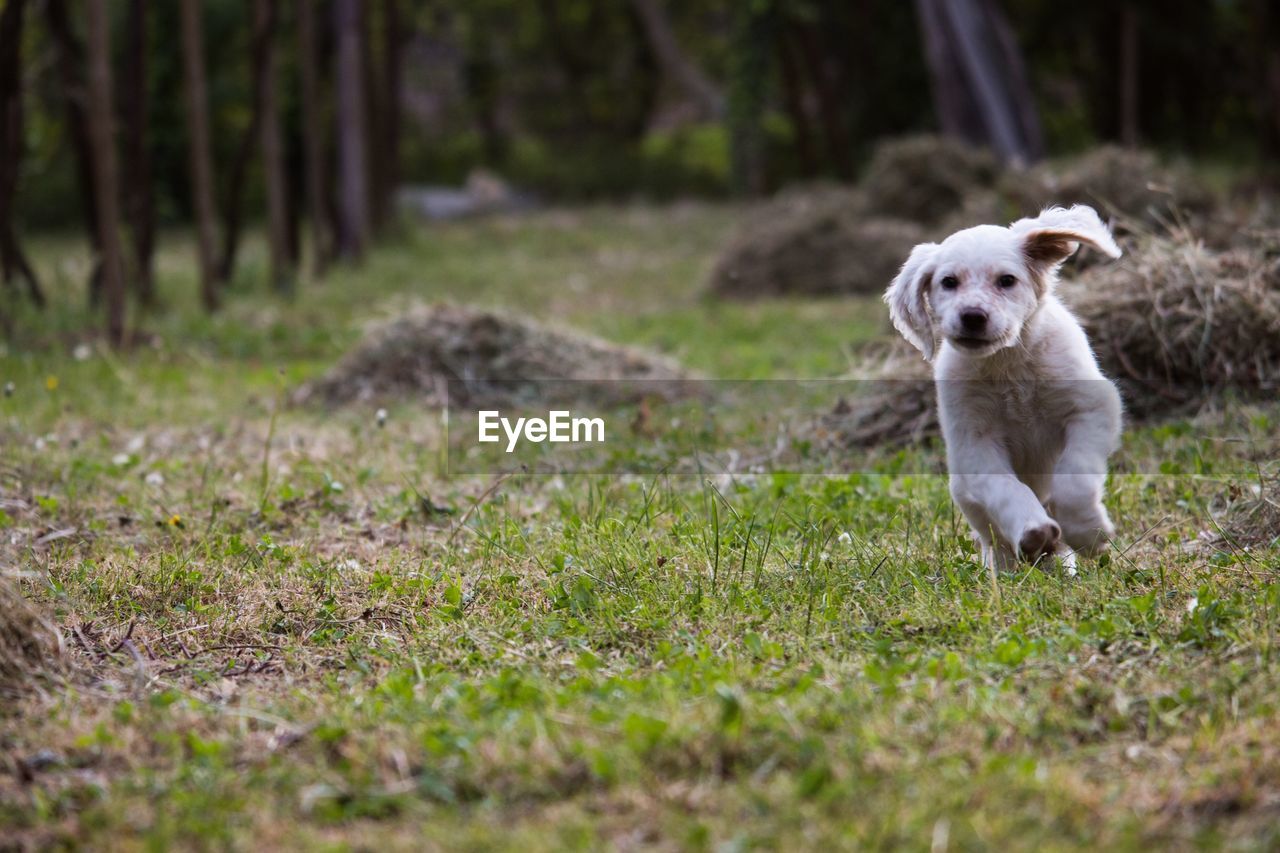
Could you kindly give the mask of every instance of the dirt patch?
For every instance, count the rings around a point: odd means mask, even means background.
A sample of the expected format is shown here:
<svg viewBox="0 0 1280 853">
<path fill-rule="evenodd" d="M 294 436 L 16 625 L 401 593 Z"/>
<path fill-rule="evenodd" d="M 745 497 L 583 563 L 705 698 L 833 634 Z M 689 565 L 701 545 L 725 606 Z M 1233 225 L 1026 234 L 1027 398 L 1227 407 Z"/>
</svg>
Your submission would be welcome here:
<svg viewBox="0 0 1280 853">
<path fill-rule="evenodd" d="M 23 595 L 15 579 L 0 574 L 0 696 L 10 696 L 23 692 L 37 683 L 39 679 L 61 669 L 64 657 L 64 649 L 62 637 L 56 626 L 30 601 Z"/>
<path fill-rule="evenodd" d="M 493 311 L 443 304 L 410 311 L 407 315 L 370 330 L 365 339 L 324 376 L 302 387 L 294 395 L 294 403 L 317 403 L 329 406 L 413 397 L 432 405 L 516 405 L 526 403 L 589 401 L 602 404 L 621 403 L 654 396 L 673 399 L 694 395 L 695 389 L 689 375 L 670 359 L 571 331 L 558 329 Z"/>
</svg>

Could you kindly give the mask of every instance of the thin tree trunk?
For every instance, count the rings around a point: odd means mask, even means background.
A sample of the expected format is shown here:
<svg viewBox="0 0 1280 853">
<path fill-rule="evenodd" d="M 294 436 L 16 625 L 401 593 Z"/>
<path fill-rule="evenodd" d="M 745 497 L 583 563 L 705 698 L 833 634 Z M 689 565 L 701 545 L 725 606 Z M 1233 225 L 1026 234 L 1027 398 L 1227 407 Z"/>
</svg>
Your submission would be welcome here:
<svg viewBox="0 0 1280 853">
<path fill-rule="evenodd" d="M 293 286 L 288 217 L 288 194 L 276 90 L 276 70 L 274 36 L 277 10 L 275 0 L 254 0 L 254 20 L 255 36 L 263 46 L 261 62 L 255 70 L 256 98 L 261 108 L 260 142 L 267 203 L 270 274 L 273 286 L 278 292 L 291 293 Z"/>
<path fill-rule="evenodd" d="M 215 265 L 215 212 L 213 182 L 213 164 L 209 125 L 207 89 L 202 30 L 202 0 L 181 0 L 181 32 L 184 66 L 184 85 L 188 126 L 190 164 L 202 303 L 208 311 L 216 310 L 219 303 L 219 288 Z"/>
<path fill-rule="evenodd" d="M 799 58 L 795 49 L 790 26 L 780 26 L 777 41 L 777 53 L 782 74 L 783 90 L 787 111 L 795 128 L 797 148 L 802 174 L 806 177 L 813 177 L 819 172 L 812 126 Z"/>
<path fill-rule="evenodd" d="M 685 91 L 692 100 L 699 105 L 708 119 L 721 120 L 726 112 L 726 99 L 723 92 L 688 56 L 681 48 L 665 9 L 659 0 L 630 0 L 633 9 L 640 20 L 649 43 L 667 77 Z"/>
<path fill-rule="evenodd" d="M 155 302 L 153 270 L 155 219 L 149 147 L 147 143 L 149 110 L 147 60 L 148 0 L 130 0 L 126 32 L 124 96 L 125 153 L 124 164 L 125 211 L 131 225 L 133 257 L 133 282 L 136 295 L 142 304 L 149 305 Z"/>
<path fill-rule="evenodd" d="M 384 10 L 383 25 L 383 119 L 381 123 L 382 145 L 380 158 L 383 164 L 381 195 L 380 203 L 383 209 L 381 215 L 384 220 L 391 216 L 395 192 L 400 180 L 400 136 L 402 123 L 403 85 L 403 51 L 405 39 L 404 23 L 399 0 L 387 0 Z"/>
<path fill-rule="evenodd" d="M 1273 163 L 1280 153 L 1280 14 L 1274 9 L 1272 0 L 1254 0 L 1248 7 L 1255 23 L 1255 36 L 1251 44 L 1252 52 L 1259 58 L 1253 72 L 1260 82 L 1255 91 L 1255 105 L 1262 123 L 1262 139 L 1263 151 Z"/>
<path fill-rule="evenodd" d="M 0 273 L 6 285 L 12 288 L 16 277 L 24 278 L 30 299 L 39 307 L 45 307 L 45 298 L 37 278 L 18 242 L 13 217 L 16 193 L 24 149 L 21 48 L 26 0 L 8 0 L 0 16 Z"/>
<path fill-rule="evenodd" d="M 489 165 L 502 166 L 506 161 L 508 146 L 506 136 L 499 118 L 499 80 L 498 67 L 493 54 L 493 35 L 484 27 L 469 27 L 465 41 L 462 75 L 464 92 L 482 139 L 485 160 Z"/>
<path fill-rule="evenodd" d="M 1138 92 L 1139 80 L 1139 30 L 1137 10 L 1133 2 L 1125 2 L 1122 8 L 1120 26 L 1121 37 L 1120 52 L 1120 136 L 1123 144 L 1130 147 L 1136 147 L 1139 141 Z"/>
<path fill-rule="evenodd" d="M 301 86 L 305 180 L 305 198 L 311 226 L 313 275 L 321 277 L 331 257 L 332 240 L 325 188 L 326 154 L 321 112 L 321 89 L 317 55 L 318 42 L 316 29 L 315 6 L 312 2 L 297 3 L 298 45 Z"/>
<path fill-rule="evenodd" d="M 89 302 L 95 305 L 100 295 L 102 272 L 101 262 L 102 254 L 99 239 L 97 192 L 94 175 L 93 152 L 87 115 L 87 96 L 84 76 L 85 60 L 84 50 L 73 31 L 65 0 L 46 0 L 44 7 L 46 22 L 57 52 L 68 133 L 74 153 L 76 175 L 81 197 L 81 208 L 93 258 L 88 285 Z"/>
<path fill-rule="evenodd" d="M 820 31 L 811 23 L 801 23 L 797 29 L 801 47 L 801 56 L 807 59 L 810 67 L 810 75 L 816 91 L 822 128 L 829 161 L 841 177 L 851 177 L 853 166 L 852 148 L 846 128 L 844 104 L 840 94 L 838 81 L 833 79 L 828 66 Z"/>
<path fill-rule="evenodd" d="M 233 274 L 242 232 L 242 201 L 250 164 L 254 153 L 258 149 L 262 132 L 263 106 L 260 86 L 255 84 L 252 88 L 249 123 L 240 140 L 226 183 L 227 188 L 224 200 L 222 246 L 216 269 L 218 280 L 228 282 Z M 251 57 L 252 79 L 256 82 L 262 78 L 271 39 L 271 31 L 261 31 L 255 27 L 251 39 Z"/>
<path fill-rule="evenodd" d="M 361 62 L 361 78 L 363 86 L 365 150 L 366 154 L 369 220 L 372 233 L 380 233 L 384 222 L 385 204 L 385 163 L 383 159 L 385 144 L 384 122 L 385 118 L 384 90 L 381 84 L 376 39 L 381 34 L 374 25 L 379 3 L 361 0 L 359 22 Z"/>
<path fill-rule="evenodd" d="M 570 103 L 577 125 L 590 129 L 591 121 L 591 107 L 588 95 L 588 81 L 592 74 L 590 62 L 582 56 L 579 45 L 564 22 L 560 0 L 538 0 L 540 15 L 545 25 L 548 41 L 565 82 L 565 100 Z"/>
<path fill-rule="evenodd" d="M 118 186 L 113 114 L 109 38 L 109 19 L 105 0 L 86 0 L 85 9 L 87 29 L 88 81 L 88 119 L 93 148 L 94 179 L 97 190 L 97 211 L 102 262 L 102 280 L 107 319 L 107 335 L 111 345 L 119 347 L 125 340 L 125 286 L 119 236 L 120 216 L 118 202 Z"/>
<path fill-rule="evenodd" d="M 735 8 L 728 118 L 734 187 L 739 194 L 758 195 L 764 192 L 766 183 L 764 139 L 762 123 L 772 41 L 773 14 L 771 7 L 759 8 L 753 3 L 740 3 Z"/>
<path fill-rule="evenodd" d="M 337 122 L 340 195 L 338 244 L 339 254 L 349 260 L 357 260 L 362 257 L 368 240 L 369 216 L 368 174 L 366 160 L 362 42 L 360 30 L 361 0 L 336 0 L 334 7 L 337 45 Z"/>
</svg>

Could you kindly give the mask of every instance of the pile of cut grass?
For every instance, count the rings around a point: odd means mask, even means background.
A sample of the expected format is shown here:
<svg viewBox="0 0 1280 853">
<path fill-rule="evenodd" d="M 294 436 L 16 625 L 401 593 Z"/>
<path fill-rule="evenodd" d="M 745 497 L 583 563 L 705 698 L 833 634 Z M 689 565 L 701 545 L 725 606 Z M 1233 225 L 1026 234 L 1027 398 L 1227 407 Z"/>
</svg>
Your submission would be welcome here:
<svg viewBox="0 0 1280 853">
<path fill-rule="evenodd" d="M 1050 205 L 1089 204 L 1104 216 L 1115 218 L 1123 231 L 1132 225 L 1147 229 L 1163 227 L 1208 212 L 1214 205 L 1214 199 L 1206 186 L 1185 168 L 1162 164 L 1154 152 L 1117 146 L 1102 146 L 1056 165 L 1044 165 L 1028 172 L 1009 172 L 1002 176 L 998 189 L 1006 196 L 1021 199 L 1024 205 L 1037 209 Z"/>
<path fill-rule="evenodd" d="M 40 679 L 61 670 L 64 660 L 64 649 L 62 637 L 56 626 L 22 593 L 16 580 L 0 574 L 0 696 L 10 696 L 24 692 L 36 684 Z"/>
<path fill-rule="evenodd" d="M 1239 494 L 1231 503 L 1226 512 L 1219 539 L 1233 546 L 1249 548 L 1273 546 L 1280 542 L 1280 480 L 1273 476 L 1248 492 Z"/>
<path fill-rule="evenodd" d="M 904 219 L 926 225 L 935 225 L 963 205 L 965 199 L 995 184 L 1001 173 L 998 162 L 990 152 L 947 137 L 920 135 L 887 141 L 878 146 L 859 185 L 867 199 L 869 210 L 875 215 Z"/>
<path fill-rule="evenodd" d="M 710 291 L 716 296 L 741 299 L 789 295 L 824 296 L 877 293 L 885 288 L 913 246 L 926 238 L 924 228 L 908 220 L 864 217 L 852 198 L 822 197 L 807 205 L 789 204 L 775 216 L 763 216 L 741 230 L 718 259 L 711 277 Z"/>
<path fill-rule="evenodd" d="M 856 188 L 825 185 L 789 190 L 747 218 L 719 255 L 710 278 L 709 292 L 719 298 L 755 298 L 791 295 L 824 296 L 880 292 L 886 287 L 915 244 L 980 224 L 1007 224 L 1053 205 L 1088 204 L 1113 221 L 1118 235 L 1128 242 L 1150 232 L 1189 226 L 1219 247 L 1234 243 L 1235 229 L 1221 224 L 1230 219 L 1204 183 L 1188 170 L 1163 163 L 1153 152 L 1112 146 L 1094 149 L 1080 156 L 1030 169 L 1002 169 L 989 153 L 943 137 L 913 136 L 881 143 Z M 1077 267 L 1093 266 L 1097 259 L 1086 255 Z"/>
<path fill-rule="evenodd" d="M 709 292 L 718 298 L 745 299 L 791 295 L 822 296 L 878 293 L 886 287 L 913 246 L 929 238 L 936 223 L 996 180 L 997 162 L 988 153 L 942 137 L 918 136 L 885 142 L 879 146 L 858 189 L 821 184 L 784 193 L 747 218 L 718 256 L 710 277 Z"/>
<path fill-rule="evenodd" d="M 1146 237 L 1120 263 L 1096 265 L 1064 287 L 1064 297 L 1081 318 L 1105 372 L 1121 384 L 1129 413 L 1139 418 L 1151 418 L 1183 413 L 1210 404 L 1227 395 L 1258 399 L 1280 392 L 1280 262 L 1261 250 L 1240 248 L 1217 253 L 1188 238 Z"/>
<path fill-rule="evenodd" d="M 674 362 L 661 356 L 497 312 L 457 305 L 441 304 L 408 312 L 405 316 L 372 329 L 361 343 L 324 376 L 300 388 L 293 398 L 299 403 L 317 402 L 329 406 L 415 397 L 430 405 L 517 405 L 522 403 L 582 400 L 605 404 L 632 401 L 645 397 L 680 398 L 694 392 L 687 373 Z"/>
</svg>

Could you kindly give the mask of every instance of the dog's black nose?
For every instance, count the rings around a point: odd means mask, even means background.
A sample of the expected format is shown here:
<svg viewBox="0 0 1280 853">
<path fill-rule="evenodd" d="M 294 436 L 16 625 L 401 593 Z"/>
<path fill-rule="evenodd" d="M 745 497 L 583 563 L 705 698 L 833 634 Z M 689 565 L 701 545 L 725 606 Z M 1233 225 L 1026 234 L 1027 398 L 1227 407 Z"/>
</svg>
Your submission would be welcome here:
<svg viewBox="0 0 1280 853">
<path fill-rule="evenodd" d="M 988 316 L 986 312 L 979 309 L 967 309 L 961 312 L 960 318 L 962 327 L 966 332 L 975 333 L 983 331 L 987 325 Z"/>
</svg>

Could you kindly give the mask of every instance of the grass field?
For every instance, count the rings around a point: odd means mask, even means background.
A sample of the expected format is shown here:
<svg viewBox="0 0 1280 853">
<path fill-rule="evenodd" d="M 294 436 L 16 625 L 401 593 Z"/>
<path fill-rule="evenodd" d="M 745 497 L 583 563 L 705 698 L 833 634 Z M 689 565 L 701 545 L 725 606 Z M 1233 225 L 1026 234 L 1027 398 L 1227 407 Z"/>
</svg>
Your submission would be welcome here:
<svg viewBox="0 0 1280 853">
<path fill-rule="evenodd" d="M 254 292 L 262 247 L 250 244 L 247 268 L 225 311 L 210 321 L 195 309 L 191 254 L 181 234 L 168 239 L 158 270 L 167 311 L 142 319 L 143 342 L 114 356 L 83 335 L 80 309 L 17 317 L 20 331 L 0 356 L 0 380 L 14 387 L 0 402 L 0 568 L 24 571 L 24 591 L 55 615 L 73 653 L 71 684 L 0 707 L 0 846 L 450 848 L 1023 848 L 1276 847 L 1280 834 L 1280 542 L 1243 547 L 1218 530 L 1236 505 L 1280 475 L 1273 444 L 1280 405 L 1131 431 L 1117 460 L 1109 505 L 1121 531 L 1113 551 L 1072 578 L 1032 568 L 990 584 L 940 476 L 899 472 L 937 467 L 933 446 L 833 477 L 778 473 L 714 482 L 694 477 L 447 477 L 441 471 L 439 413 L 410 400 L 392 407 L 382 427 L 368 406 L 330 412 L 282 405 L 289 389 L 333 363 L 371 321 L 437 298 L 500 307 L 663 351 L 710 377 L 817 378 L 845 372 L 861 346 L 889 334 L 878 300 L 715 305 L 699 294 L 710 260 L 738 213 L 731 206 L 598 208 L 410 231 L 357 270 L 339 270 L 288 305 Z M 50 237 L 36 248 L 59 305 L 79 304 L 83 249 Z"/>
</svg>

